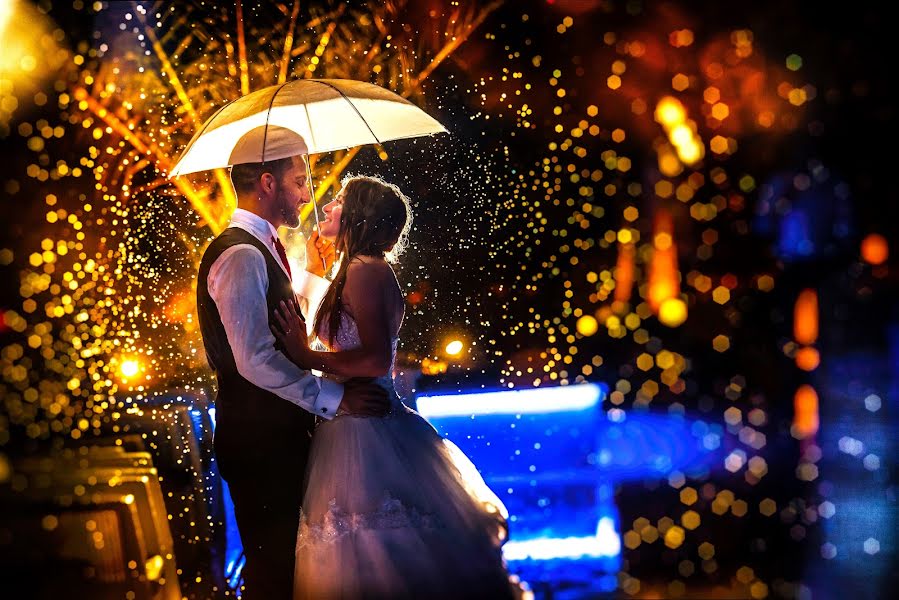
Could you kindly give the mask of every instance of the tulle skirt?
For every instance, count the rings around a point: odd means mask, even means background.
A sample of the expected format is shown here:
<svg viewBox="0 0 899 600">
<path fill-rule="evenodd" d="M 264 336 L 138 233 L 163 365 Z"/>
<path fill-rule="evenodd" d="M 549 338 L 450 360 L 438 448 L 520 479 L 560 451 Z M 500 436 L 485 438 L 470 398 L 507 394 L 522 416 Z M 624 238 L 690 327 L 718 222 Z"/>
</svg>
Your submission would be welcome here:
<svg viewBox="0 0 899 600">
<path fill-rule="evenodd" d="M 500 546 L 504 533 L 503 507 L 458 448 L 441 438 L 428 422 L 398 401 L 390 415 L 382 418 L 342 416 L 318 425 L 313 439 L 296 552 L 295 600 L 410 598 L 518 598 L 519 588 L 504 567 Z"/>
</svg>

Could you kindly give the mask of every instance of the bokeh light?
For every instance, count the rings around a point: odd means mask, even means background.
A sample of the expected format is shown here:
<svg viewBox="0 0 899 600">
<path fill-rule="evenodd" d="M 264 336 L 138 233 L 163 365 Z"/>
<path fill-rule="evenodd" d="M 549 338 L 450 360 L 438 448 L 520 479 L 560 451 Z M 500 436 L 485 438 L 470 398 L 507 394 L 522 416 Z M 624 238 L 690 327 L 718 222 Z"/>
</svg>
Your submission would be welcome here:
<svg viewBox="0 0 899 600">
<path fill-rule="evenodd" d="M 125 378 L 129 378 L 133 377 L 138 374 L 139 370 L 139 363 L 134 360 L 124 360 L 120 366 L 120 371 L 121 375 Z"/>
<path fill-rule="evenodd" d="M 0 480 L 15 498 L 40 491 L 48 476 L 21 474 L 29 456 L 59 458 L 87 446 L 142 444 L 168 487 L 162 499 L 175 550 L 135 558 L 134 572 L 151 581 L 169 578 L 169 553 L 177 557 L 182 596 L 204 598 L 232 588 L 192 553 L 215 545 L 228 524 L 213 513 L 194 519 L 197 504 L 219 480 L 207 469 L 215 384 L 205 359 L 195 311 L 196 271 L 203 249 L 226 224 L 236 204 L 224 171 L 168 180 L 166 175 L 196 128 L 220 106 L 248 91 L 296 77 L 362 78 L 391 88 L 437 117 L 451 132 L 443 139 L 399 141 L 313 157 L 317 198 L 329 200 L 347 173 L 374 173 L 400 186 L 413 200 L 416 223 L 396 273 L 407 302 L 394 374 L 406 402 L 431 391 L 471 396 L 475 408 L 486 393 L 561 389 L 558 405 L 589 383 L 607 390 L 591 419 L 553 422 L 550 401 L 540 404 L 546 420 L 530 429 L 514 415 L 500 425 L 477 418 L 466 442 L 485 444 L 485 458 L 516 472 L 497 475 L 496 496 L 532 510 L 510 514 L 509 540 L 541 526 L 547 539 L 516 549 L 547 556 L 585 550 L 582 557 L 516 563 L 538 596 L 620 594 L 636 597 L 800 598 L 873 584 L 895 553 L 889 489 L 895 454 L 890 390 L 895 389 L 895 272 L 888 249 L 895 236 L 893 156 L 870 147 L 869 131 L 888 137 L 895 103 L 884 84 L 885 19 L 863 6 L 819 10 L 813 23 L 792 3 L 738 4 L 551 2 L 348 3 L 276 1 L 171 3 L 0 1 L 0 138 L 9 150 L 0 187 L 5 235 L 0 243 L 0 271 L 7 278 L 0 304 Z M 281 231 L 294 269 L 302 269 L 310 211 L 298 231 Z M 62 512 L 44 512 L 36 522 L 49 534 L 67 525 Z M 578 501 L 596 496 L 610 512 L 586 517 Z M 128 489 L 116 495 L 140 506 L 141 496 Z M 552 471 L 570 458 L 578 471 Z M 613 444 L 590 447 L 607 432 Z M 153 424 L 142 439 L 135 423 Z"/>
<path fill-rule="evenodd" d="M 659 311 L 659 318 L 661 322 L 670 327 L 677 327 L 686 321 L 687 317 L 687 307 L 685 302 L 678 298 L 668 298 L 662 302 Z"/>
<path fill-rule="evenodd" d="M 458 340 L 453 340 L 446 345 L 445 350 L 446 354 L 453 356 L 458 356 L 464 350 L 464 345 L 462 341 Z"/>
<path fill-rule="evenodd" d="M 880 234 L 873 233 L 868 235 L 862 240 L 861 247 L 861 254 L 863 259 L 867 262 L 873 265 L 879 265 L 885 262 L 889 256 L 889 244 L 886 239 Z"/>
</svg>

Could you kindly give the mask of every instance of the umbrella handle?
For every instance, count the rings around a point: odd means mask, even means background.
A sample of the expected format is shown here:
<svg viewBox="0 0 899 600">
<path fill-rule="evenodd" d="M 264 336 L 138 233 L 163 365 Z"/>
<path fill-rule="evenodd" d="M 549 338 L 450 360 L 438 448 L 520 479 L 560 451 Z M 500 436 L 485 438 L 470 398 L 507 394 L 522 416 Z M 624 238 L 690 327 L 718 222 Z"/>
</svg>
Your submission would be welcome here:
<svg viewBox="0 0 899 600">
<path fill-rule="evenodd" d="M 321 238 L 321 227 L 318 215 L 318 209 L 315 197 L 315 191 L 312 182 L 312 174 L 308 156 L 307 154 L 304 160 L 307 176 L 307 184 L 309 188 L 311 201 L 313 204 L 313 211 L 318 232 Z M 327 266 L 325 258 L 321 257 L 323 269 L 327 272 Z"/>
</svg>

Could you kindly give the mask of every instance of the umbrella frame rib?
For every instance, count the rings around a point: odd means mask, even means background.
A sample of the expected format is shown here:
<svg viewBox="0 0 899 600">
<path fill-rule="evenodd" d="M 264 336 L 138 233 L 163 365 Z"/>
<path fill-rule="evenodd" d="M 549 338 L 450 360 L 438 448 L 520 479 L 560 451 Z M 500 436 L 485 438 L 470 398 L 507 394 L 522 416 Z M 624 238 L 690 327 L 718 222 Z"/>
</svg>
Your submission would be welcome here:
<svg viewBox="0 0 899 600">
<path fill-rule="evenodd" d="M 309 154 L 307 154 L 303 161 L 305 166 L 307 178 L 307 184 L 310 194 L 310 199 L 313 204 L 313 212 L 318 232 L 321 236 L 321 229 L 318 214 L 318 210 L 312 178 L 311 168 L 309 162 Z M 266 114 L 266 119 L 263 134 L 263 139 L 261 156 L 263 165 L 266 162 L 265 157 L 270 114 L 276 97 L 281 90 L 291 82 L 286 82 L 278 87 L 272 94 Z M 324 268 L 328 267 L 323 256 L 322 263 Z M 307 120 L 309 120 L 308 107 L 306 110 Z M 311 130 L 311 120 L 310 122 L 310 132 Z"/>
<path fill-rule="evenodd" d="M 310 80 L 330 88 L 338 92 L 343 99 L 347 101 L 359 117 L 361 121 L 365 124 L 372 136 L 376 141 L 377 145 L 382 143 L 375 133 L 373 131 L 371 127 L 355 105 L 345 93 L 335 86 L 322 80 Z M 308 107 L 307 109 L 307 119 L 308 117 Z"/>
<path fill-rule="evenodd" d="M 309 159 L 309 155 L 305 155 L 304 162 L 306 168 L 307 178 L 307 185 L 309 189 L 311 202 L 313 203 L 313 212 L 315 217 L 316 227 L 321 238 L 321 228 L 318 216 L 318 210 L 315 198 L 315 192 L 312 180 L 312 174 Z M 325 259 L 322 255 L 321 259 L 323 268 L 327 271 L 327 264 Z"/>
<path fill-rule="evenodd" d="M 268 130 L 271 125 L 271 115 L 277 97 L 286 86 L 293 86 L 301 84 L 317 84 L 329 89 L 330 93 L 335 93 L 334 100 L 344 99 L 358 119 L 369 133 L 369 140 L 360 140 L 346 139 L 335 145 L 325 144 L 319 149 L 315 143 L 316 139 L 309 106 L 305 107 L 311 146 L 307 144 L 305 155 L 323 153 L 373 143 L 380 145 L 386 140 L 403 139 L 425 135 L 425 133 L 415 132 L 404 135 L 386 131 L 387 139 L 382 140 L 380 135 L 376 134 L 372 125 L 363 114 L 363 109 L 355 104 L 353 92 L 346 92 L 337 84 L 347 82 L 363 84 L 373 88 L 379 88 L 374 84 L 356 80 L 298 79 L 272 86 L 268 102 L 268 108 L 262 125 L 263 133 L 262 147 L 259 156 L 264 163 L 267 157 L 267 140 Z M 257 93 L 253 92 L 231 101 L 222 106 L 206 121 L 181 154 L 169 178 L 176 177 L 183 174 L 182 162 L 196 150 L 195 143 L 202 138 L 206 132 L 219 126 L 216 121 L 224 109 L 243 99 Z M 191 158 L 190 172 L 212 169 L 220 167 L 193 164 L 197 162 L 203 163 L 202 159 Z M 447 132 L 445 128 L 428 115 L 437 127 L 431 131 L 431 125 L 423 123 L 419 128 L 428 129 L 430 134 L 442 132 Z M 393 93 L 388 95 L 396 96 L 396 101 L 412 105 L 409 101 Z M 359 99 L 368 99 L 363 92 Z M 228 158 L 221 162 L 231 163 Z M 391 99 L 382 97 L 378 100 Z M 287 128 L 292 129 L 288 123 Z"/>
<path fill-rule="evenodd" d="M 269 125 L 269 120 L 274 102 L 277 95 L 289 82 L 288 82 L 281 85 L 273 92 L 270 100 L 268 109 L 266 112 L 266 117 L 263 135 L 263 139 L 261 157 L 261 162 L 265 164 L 265 159 L 267 136 Z"/>
</svg>

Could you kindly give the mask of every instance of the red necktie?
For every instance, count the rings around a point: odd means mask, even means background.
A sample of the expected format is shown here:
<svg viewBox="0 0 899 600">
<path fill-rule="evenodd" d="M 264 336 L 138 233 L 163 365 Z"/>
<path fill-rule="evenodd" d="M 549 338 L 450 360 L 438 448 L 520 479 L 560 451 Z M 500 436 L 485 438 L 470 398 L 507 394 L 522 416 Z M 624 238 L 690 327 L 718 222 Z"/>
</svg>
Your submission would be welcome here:
<svg viewBox="0 0 899 600">
<path fill-rule="evenodd" d="M 290 266 L 287 257 L 285 249 L 279 238 L 273 237 L 272 240 L 277 250 L 280 257 L 282 263 L 289 277 L 292 281 L 292 276 Z"/>
</svg>

